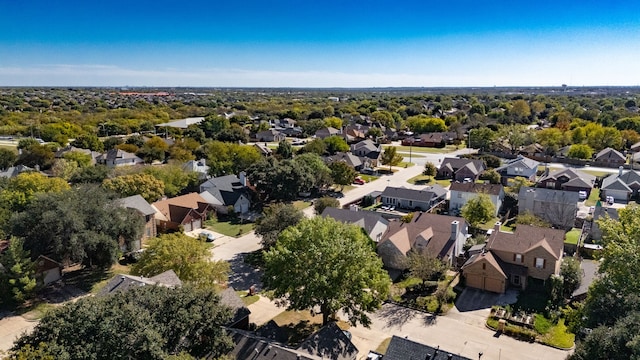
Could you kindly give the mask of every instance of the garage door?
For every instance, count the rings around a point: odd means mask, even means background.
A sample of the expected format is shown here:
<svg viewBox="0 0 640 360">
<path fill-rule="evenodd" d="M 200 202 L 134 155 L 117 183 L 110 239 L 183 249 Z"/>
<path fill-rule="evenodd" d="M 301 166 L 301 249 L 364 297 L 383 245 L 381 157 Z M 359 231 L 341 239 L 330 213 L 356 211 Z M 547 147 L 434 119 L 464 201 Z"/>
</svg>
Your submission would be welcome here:
<svg viewBox="0 0 640 360">
<path fill-rule="evenodd" d="M 187 223 L 182 227 L 184 227 L 184 231 L 187 232 L 192 231 L 192 227 L 191 223 Z"/>
<path fill-rule="evenodd" d="M 469 287 L 477 288 L 479 289 L 483 289 L 483 277 L 479 275 L 469 274 L 470 275 L 466 275 L 466 285 Z"/>
<path fill-rule="evenodd" d="M 504 284 L 502 280 L 485 277 L 484 290 L 499 293 L 503 293 L 504 291 Z"/>
<path fill-rule="evenodd" d="M 192 225 L 193 229 L 200 229 L 202 226 L 202 220 L 200 219 L 195 219 L 197 220 L 193 220 Z"/>
<path fill-rule="evenodd" d="M 628 195 L 626 191 L 607 190 L 606 192 L 606 196 L 613 196 L 616 201 L 621 201 L 625 202 L 628 201 L 627 195 Z"/>
</svg>

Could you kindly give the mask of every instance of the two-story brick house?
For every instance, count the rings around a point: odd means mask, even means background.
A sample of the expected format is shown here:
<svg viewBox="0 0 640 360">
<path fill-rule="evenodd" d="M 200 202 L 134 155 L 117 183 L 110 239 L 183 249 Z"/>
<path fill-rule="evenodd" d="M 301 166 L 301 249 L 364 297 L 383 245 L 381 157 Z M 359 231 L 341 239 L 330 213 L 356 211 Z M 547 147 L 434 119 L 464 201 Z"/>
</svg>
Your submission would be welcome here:
<svg viewBox="0 0 640 360">
<path fill-rule="evenodd" d="M 467 286 L 497 293 L 502 293 L 506 291 L 507 285 L 525 289 L 529 280 L 534 279 L 545 281 L 553 274 L 559 274 L 563 255 L 565 232 L 561 230 L 524 225 L 518 225 L 514 233 L 500 231 L 500 223 L 497 223 L 493 232 L 488 239 L 485 249 L 480 253 L 474 255 L 463 265 L 462 270 Z"/>
</svg>

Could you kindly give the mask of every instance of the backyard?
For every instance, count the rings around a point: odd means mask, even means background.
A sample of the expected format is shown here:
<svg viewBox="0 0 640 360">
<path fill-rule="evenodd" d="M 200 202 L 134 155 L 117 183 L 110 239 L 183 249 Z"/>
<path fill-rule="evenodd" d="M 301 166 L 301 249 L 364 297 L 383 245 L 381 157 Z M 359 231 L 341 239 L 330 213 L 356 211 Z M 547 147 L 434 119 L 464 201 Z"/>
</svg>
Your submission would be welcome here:
<svg viewBox="0 0 640 360">
<path fill-rule="evenodd" d="M 580 239 L 581 230 L 576 228 L 572 228 L 566 235 L 565 242 L 566 244 L 570 244 L 577 245 L 578 243 L 579 237 Z"/>
</svg>

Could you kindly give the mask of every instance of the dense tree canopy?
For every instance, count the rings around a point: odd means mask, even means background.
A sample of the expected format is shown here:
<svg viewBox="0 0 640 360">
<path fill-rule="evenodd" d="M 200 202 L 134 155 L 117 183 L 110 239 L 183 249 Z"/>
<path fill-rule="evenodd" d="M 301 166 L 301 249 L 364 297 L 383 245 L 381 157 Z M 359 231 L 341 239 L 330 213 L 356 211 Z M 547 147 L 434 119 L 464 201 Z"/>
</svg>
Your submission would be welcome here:
<svg viewBox="0 0 640 360">
<path fill-rule="evenodd" d="M 126 197 L 136 195 L 140 195 L 149 202 L 154 202 L 161 198 L 165 190 L 165 185 L 162 180 L 159 180 L 151 174 L 143 174 L 124 175 L 109 179 L 105 179 L 103 183 L 103 187 L 108 190 L 117 193 L 122 197 Z"/>
<path fill-rule="evenodd" d="M 495 213 L 495 206 L 491 201 L 488 195 L 484 194 L 478 194 L 478 195 L 468 200 L 466 204 L 462 207 L 461 212 L 462 216 L 473 226 L 476 226 L 481 223 L 484 223 L 493 218 Z"/>
<path fill-rule="evenodd" d="M 229 264 L 224 261 L 212 261 L 209 247 L 201 240 L 180 233 L 166 234 L 149 240 L 141 257 L 132 269 L 132 274 L 150 277 L 172 269 L 180 279 L 201 288 L 211 288 L 226 282 L 229 274 Z"/>
<path fill-rule="evenodd" d="M 357 225 L 348 225 L 329 218 L 316 217 L 311 219 L 304 219 L 298 224 L 283 231 L 274 247 L 265 253 L 265 272 L 263 280 L 266 289 L 273 291 L 274 297 L 289 308 L 296 310 L 308 310 L 319 309 L 325 323 L 339 311 L 343 311 L 348 317 L 350 324 L 360 323 L 367 327 L 371 322 L 366 313 L 376 310 L 388 296 L 390 281 L 389 276 L 382 267 L 382 262 L 375 253 L 374 246 Z"/>
<path fill-rule="evenodd" d="M 314 177 L 305 166 L 292 160 L 285 160 L 279 161 L 273 157 L 258 162 L 247 169 L 247 176 L 250 181 L 255 187 L 262 199 L 266 201 L 281 201 L 292 200 L 296 198 L 300 192 L 308 192 L 314 184 Z"/>
<path fill-rule="evenodd" d="M 42 194 L 28 204 L 25 210 L 12 216 L 10 224 L 12 234 L 24 238 L 24 247 L 31 252 L 32 258 L 45 254 L 60 262 L 68 261 L 81 263 L 88 266 L 109 267 L 118 258 L 120 241 L 128 245 L 141 238 L 144 224 L 141 218 L 132 214 L 130 210 L 120 207 L 114 200 L 114 196 L 95 186 L 84 186 L 57 193 Z"/>
<path fill-rule="evenodd" d="M 304 217 L 303 213 L 291 204 L 280 203 L 276 203 L 270 205 L 264 209 L 262 216 L 256 220 L 255 233 L 262 237 L 262 244 L 264 249 L 268 249 L 274 245 L 281 232 L 290 226 L 294 226 Z"/>
<path fill-rule="evenodd" d="M 14 358 L 18 358 L 19 350 L 29 345 L 32 349 L 44 346 L 43 352 L 57 359 L 79 360 L 94 359 L 164 359 L 171 355 L 185 353 L 198 358 L 210 357 L 217 358 L 229 352 L 232 347 L 231 340 L 221 326 L 227 323 L 231 316 L 230 309 L 220 304 L 219 297 L 211 290 L 200 290 L 187 286 L 180 288 L 170 288 L 155 286 L 135 287 L 116 296 L 93 297 L 84 297 L 75 302 L 70 302 L 43 317 L 31 334 L 21 336 L 16 342 L 13 350 Z"/>
</svg>

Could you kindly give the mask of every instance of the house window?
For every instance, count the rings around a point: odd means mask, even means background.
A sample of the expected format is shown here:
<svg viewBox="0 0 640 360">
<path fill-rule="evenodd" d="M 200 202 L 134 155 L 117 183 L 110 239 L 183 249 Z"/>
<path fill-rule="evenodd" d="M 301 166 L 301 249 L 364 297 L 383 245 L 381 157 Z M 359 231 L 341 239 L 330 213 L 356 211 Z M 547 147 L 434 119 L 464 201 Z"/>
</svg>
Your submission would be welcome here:
<svg viewBox="0 0 640 360">
<path fill-rule="evenodd" d="M 543 258 L 535 258 L 535 267 L 539 269 L 544 269 L 545 267 L 545 259 Z"/>
<path fill-rule="evenodd" d="M 552 189 L 556 187 L 556 183 L 552 181 L 548 181 L 550 182 L 547 182 L 547 188 L 548 188 Z"/>
<path fill-rule="evenodd" d="M 463 195 L 460 191 L 457 195 L 458 198 L 462 198 L 463 196 Z"/>
<path fill-rule="evenodd" d="M 411 200 L 409 200 L 409 207 L 412 207 L 413 205 L 413 201 Z"/>
<path fill-rule="evenodd" d="M 519 275 L 513 275 L 513 284 L 515 285 L 519 285 L 521 284 L 521 280 Z"/>
<path fill-rule="evenodd" d="M 485 270 L 486 270 L 486 263 L 482 263 L 482 269 Z"/>
<path fill-rule="evenodd" d="M 514 254 L 514 261 L 517 263 L 521 263 L 523 262 L 523 258 L 522 254 Z"/>
</svg>

